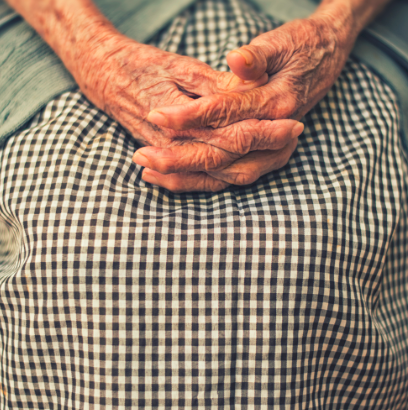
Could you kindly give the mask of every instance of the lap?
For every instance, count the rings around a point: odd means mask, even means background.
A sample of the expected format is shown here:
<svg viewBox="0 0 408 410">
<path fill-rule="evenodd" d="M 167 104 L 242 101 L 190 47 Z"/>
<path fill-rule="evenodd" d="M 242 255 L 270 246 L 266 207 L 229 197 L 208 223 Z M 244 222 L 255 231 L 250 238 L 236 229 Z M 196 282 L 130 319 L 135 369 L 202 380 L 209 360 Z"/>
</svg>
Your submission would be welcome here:
<svg viewBox="0 0 408 410">
<path fill-rule="evenodd" d="M 407 219 L 407 163 L 399 144 L 397 99 L 388 86 L 357 61 L 350 60 L 327 97 L 304 118 L 305 131 L 291 160 L 282 170 L 268 174 L 249 187 L 231 187 L 220 193 L 174 194 L 141 181 L 141 168 L 130 161 L 136 146 L 125 130 L 92 105 L 78 92 L 64 94 L 46 107 L 26 128 L 12 137 L 0 152 L 1 197 L 0 211 L 6 236 L 10 236 L 9 263 L 2 265 L 0 294 L 2 347 L 1 378 L 3 407 L 48 408 L 59 405 L 67 408 L 98 407 L 213 406 L 327 408 L 403 408 L 407 389 L 408 336 Z M 201 58 L 221 65 L 228 46 L 219 55 L 204 48 Z M 196 43 L 182 42 L 184 53 L 197 49 Z M 166 31 L 157 41 L 171 45 Z M 210 8 L 196 10 L 195 17 L 211 12 Z M 172 26 L 175 31 L 184 24 L 180 19 Z M 232 46 L 238 35 L 229 32 Z"/>
</svg>

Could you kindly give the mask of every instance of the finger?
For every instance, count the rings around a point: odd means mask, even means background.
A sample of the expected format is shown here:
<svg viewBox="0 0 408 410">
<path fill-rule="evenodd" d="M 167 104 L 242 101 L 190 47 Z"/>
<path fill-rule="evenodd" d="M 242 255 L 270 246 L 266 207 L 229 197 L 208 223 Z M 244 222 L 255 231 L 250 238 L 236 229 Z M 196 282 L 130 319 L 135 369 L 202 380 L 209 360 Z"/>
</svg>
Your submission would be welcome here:
<svg viewBox="0 0 408 410">
<path fill-rule="evenodd" d="M 160 126 L 177 130 L 185 130 L 206 127 L 218 128 L 227 126 L 234 123 L 248 119 L 269 119 L 292 118 L 296 110 L 298 102 L 295 95 L 290 91 L 288 93 L 288 87 L 279 80 L 272 84 L 253 90 L 243 93 L 237 93 L 233 92 L 225 94 L 216 94 L 198 99 L 185 104 L 180 104 L 158 108 L 150 112 L 147 117 L 148 121 Z"/>
<path fill-rule="evenodd" d="M 225 127 L 216 129 L 204 129 L 180 132 L 182 134 L 190 134 L 194 142 L 202 142 L 242 156 L 251 151 L 258 150 L 275 150 L 283 148 L 290 140 L 299 136 L 304 131 L 304 125 L 298 121 L 290 119 L 274 120 L 275 121 L 250 119 Z"/>
<path fill-rule="evenodd" d="M 176 81 L 183 90 L 198 96 L 206 96 L 218 93 L 232 92 L 230 91 L 241 92 L 248 91 L 259 87 L 266 84 L 268 81 L 268 75 L 265 73 L 255 79 L 248 81 L 244 80 L 229 72 L 219 72 L 206 65 L 198 67 L 190 62 L 186 61 L 180 80 Z"/>
<path fill-rule="evenodd" d="M 200 191 L 203 192 L 215 192 L 224 189 L 231 184 L 238 185 L 248 185 L 254 182 L 267 173 L 281 168 L 286 164 L 296 148 L 297 140 L 295 140 L 286 147 L 279 151 L 257 151 L 249 154 L 222 171 L 213 173 L 210 175 L 203 172 L 181 173 L 169 174 L 165 175 L 150 169 L 146 168 L 142 175 L 142 179 L 147 182 L 167 189 L 175 193 Z"/>
<path fill-rule="evenodd" d="M 185 104 L 180 104 L 158 108 L 150 112 L 147 117 L 148 121 L 157 125 L 176 130 L 184 130 L 208 127 L 219 128 L 245 119 L 256 118 L 268 118 L 273 119 L 266 113 L 273 110 L 268 109 L 268 103 L 264 98 L 260 88 L 243 93 L 237 93 L 233 92 L 226 94 L 216 94 L 198 99 Z"/>
<path fill-rule="evenodd" d="M 184 145 L 167 148 L 149 147 L 144 147 L 137 150 L 133 157 L 133 162 L 139 165 L 156 171 L 162 174 L 169 174 L 185 172 L 197 172 L 220 169 L 221 167 L 226 166 L 239 158 L 239 155 L 228 152 L 208 144 L 195 142 Z"/>
<path fill-rule="evenodd" d="M 303 125 L 293 120 L 263 121 L 249 120 L 242 123 L 213 131 L 211 136 L 201 137 L 201 141 L 196 140 L 180 145 L 175 145 L 168 148 L 146 147 L 140 149 L 133 155 L 133 161 L 139 165 L 155 170 L 163 174 L 192 171 L 213 171 L 224 168 L 251 151 L 260 150 L 278 150 L 286 146 L 293 138 L 297 138 L 303 130 Z"/>
<path fill-rule="evenodd" d="M 230 52 L 227 56 L 227 61 L 231 70 L 235 75 L 243 80 L 253 81 L 259 78 L 266 73 L 270 75 L 280 70 L 281 68 L 290 57 L 293 46 L 293 41 L 286 35 L 282 34 L 283 31 L 279 28 L 256 37 L 249 45 L 245 45 L 238 49 Z"/>
<path fill-rule="evenodd" d="M 226 188 L 229 184 L 223 181 L 220 181 L 203 172 L 193 173 L 181 173 L 164 175 L 152 170 L 146 168 L 143 172 L 142 177 L 143 180 L 154 185 L 157 185 L 167 189 L 175 193 L 190 192 L 200 191 L 201 192 L 215 192 Z"/>
<path fill-rule="evenodd" d="M 263 76 L 267 71 L 267 57 L 262 48 L 255 46 L 247 45 L 232 51 L 227 56 L 227 62 L 233 73 L 240 79 L 248 81 L 253 81 Z"/>
<path fill-rule="evenodd" d="M 233 163 L 229 166 L 221 170 L 213 172 L 209 172 L 210 175 L 218 180 L 224 181 L 234 185 L 246 185 L 251 184 L 256 181 L 262 176 L 268 173 L 279 169 L 286 165 L 290 158 L 296 148 L 297 143 L 297 139 L 293 139 L 287 146 L 280 150 L 274 151 L 255 151 L 250 153 Z"/>
</svg>

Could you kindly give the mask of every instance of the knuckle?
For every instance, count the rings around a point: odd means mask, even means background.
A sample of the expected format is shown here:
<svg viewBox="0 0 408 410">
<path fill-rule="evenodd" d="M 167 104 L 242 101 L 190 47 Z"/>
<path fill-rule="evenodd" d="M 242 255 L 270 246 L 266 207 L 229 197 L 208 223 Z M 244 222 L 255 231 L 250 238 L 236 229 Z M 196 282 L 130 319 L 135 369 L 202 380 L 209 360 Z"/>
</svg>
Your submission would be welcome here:
<svg viewBox="0 0 408 410">
<path fill-rule="evenodd" d="M 292 118 L 295 114 L 298 108 L 298 102 L 297 98 L 292 95 L 288 95 L 286 92 L 286 97 L 283 99 L 279 99 L 276 103 L 274 107 L 274 118 L 279 119 Z"/>
<path fill-rule="evenodd" d="M 251 105 L 247 103 L 248 97 L 241 93 L 231 92 L 227 94 L 221 94 L 213 96 L 212 101 L 198 113 L 202 116 L 204 126 L 215 128 L 215 129 L 226 126 L 235 122 L 237 118 L 241 119 L 244 116 L 243 107 L 248 107 Z"/>
<path fill-rule="evenodd" d="M 193 169 L 198 169 L 202 167 L 206 170 L 209 169 L 210 165 L 209 160 L 203 150 L 197 150 L 196 154 L 192 158 L 190 162 L 190 167 Z"/>
<path fill-rule="evenodd" d="M 254 139 L 248 127 L 252 125 L 247 123 L 247 127 L 241 126 L 243 125 L 238 125 L 234 127 L 233 140 L 232 148 L 233 148 L 235 152 L 241 155 L 244 155 L 251 151 L 254 141 Z"/>
<path fill-rule="evenodd" d="M 287 99 L 285 101 L 283 105 L 283 109 L 287 116 L 292 116 L 297 111 L 299 103 L 297 98 L 295 96 L 291 95 L 289 95 Z"/>
<path fill-rule="evenodd" d="M 173 161 L 163 159 L 157 162 L 155 167 L 154 170 L 162 174 L 169 174 L 174 172 L 175 165 Z"/>
<path fill-rule="evenodd" d="M 275 122 L 271 127 L 271 122 L 266 122 L 262 124 L 262 132 L 263 138 L 259 140 L 257 147 L 258 150 L 270 150 L 277 151 L 286 147 L 291 138 L 291 129 L 285 124 L 280 124 Z"/>
<path fill-rule="evenodd" d="M 276 142 L 276 132 L 272 126 L 271 128 L 271 121 L 252 119 L 247 121 L 242 125 L 235 124 L 237 125 L 234 136 L 234 143 L 233 147 L 237 153 L 242 156 L 247 154 L 251 151 L 269 149 L 274 149 Z"/>
<path fill-rule="evenodd" d="M 184 192 L 184 190 L 180 183 L 172 178 L 170 178 L 166 185 L 166 188 L 170 191 L 174 193 L 180 193 Z"/>
<path fill-rule="evenodd" d="M 236 77 L 230 73 L 224 72 L 218 72 L 216 78 L 216 83 L 215 81 L 217 91 L 226 92 L 234 88 Z"/>
<path fill-rule="evenodd" d="M 202 149 L 197 151 L 195 162 L 198 164 L 201 164 L 205 171 L 212 171 L 220 168 L 225 162 L 225 158 L 222 151 L 210 145 L 206 145 Z"/>
<path fill-rule="evenodd" d="M 264 119 L 272 119 L 272 116 L 270 114 L 270 97 L 263 90 L 259 88 L 243 94 L 242 103 L 241 102 L 240 112 L 245 113 L 245 118 L 249 119 L 253 118 Z"/>
<path fill-rule="evenodd" d="M 230 114 L 231 116 L 231 111 L 230 104 L 228 104 L 224 96 L 225 95 L 220 95 L 215 102 L 215 103 L 208 107 L 204 114 L 205 118 L 205 125 L 214 128 L 220 128 L 225 124 L 229 122 Z"/>
<path fill-rule="evenodd" d="M 232 174 L 231 177 L 232 180 L 234 185 L 247 185 L 251 184 L 256 181 L 259 177 L 258 173 L 252 170 L 245 170 Z"/>
</svg>

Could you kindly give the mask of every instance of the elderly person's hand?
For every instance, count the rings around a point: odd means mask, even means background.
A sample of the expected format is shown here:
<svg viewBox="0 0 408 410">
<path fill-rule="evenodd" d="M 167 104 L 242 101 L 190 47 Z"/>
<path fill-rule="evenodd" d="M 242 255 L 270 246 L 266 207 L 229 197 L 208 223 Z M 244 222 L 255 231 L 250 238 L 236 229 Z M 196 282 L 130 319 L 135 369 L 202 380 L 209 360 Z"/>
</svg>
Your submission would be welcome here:
<svg viewBox="0 0 408 410">
<path fill-rule="evenodd" d="M 271 131 L 273 136 L 275 127 L 280 130 L 285 129 L 285 134 L 291 134 L 291 128 L 297 123 L 292 121 L 292 127 L 286 128 L 286 122 L 279 126 L 270 122 L 244 121 L 237 125 L 214 132 L 212 128 L 180 132 L 154 125 L 147 121 L 146 117 L 151 110 L 162 105 L 188 104 L 196 98 L 230 90 L 243 91 L 262 85 L 268 80 L 266 74 L 252 82 L 245 82 L 233 74 L 215 71 L 205 64 L 195 59 L 167 52 L 132 40 L 110 28 L 102 37 L 84 44 L 84 50 L 78 47 L 75 56 L 75 65 L 71 70 L 82 91 L 93 103 L 119 122 L 143 145 L 154 145 L 160 147 L 169 147 L 174 145 L 185 144 L 191 141 L 207 143 L 223 146 L 223 142 L 229 139 L 233 132 L 239 136 L 242 131 L 254 138 L 261 132 Z M 222 140 L 218 145 L 215 139 Z"/>
<path fill-rule="evenodd" d="M 153 165 L 138 149 L 133 160 L 149 169 L 143 173 L 143 180 L 155 183 L 154 174 L 148 170 L 155 167 L 162 172 L 175 172 L 181 167 L 189 171 L 189 175 L 178 175 L 163 185 L 174 192 L 191 191 L 216 191 L 224 188 L 231 183 L 245 184 L 255 181 L 260 175 L 285 165 L 296 146 L 297 138 L 303 130 L 303 125 L 293 120 L 270 121 L 249 119 L 221 128 L 202 127 L 195 129 L 181 131 L 155 125 L 145 119 L 151 110 L 162 105 L 188 104 L 199 96 L 208 96 L 222 92 L 246 90 L 265 84 L 268 77 L 265 73 L 254 81 L 245 82 L 232 73 L 218 72 L 198 60 L 163 51 L 151 46 L 140 44 L 117 33 L 109 33 L 102 43 L 96 43 L 92 53 L 77 56 L 76 80 L 88 98 L 120 123 L 143 145 L 152 145 L 142 152 L 149 152 Z M 172 154 L 174 150 L 178 155 L 177 163 L 167 160 L 166 153 Z M 156 162 L 154 152 L 159 147 L 165 150 L 161 150 L 160 163 Z M 211 172 L 222 172 L 223 178 L 213 178 Z"/>
<path fill-rule="evenodd" d="M 255 181 L 261 175 L 286 163 L 296 146 L 297 138 L 303 130 L 303 125 L 293 120 L 270 121 L 251 119 L 238 122 L 232 125 L 216 129 L 209 127 L 180 131 L 151 124 L 146 118 L 152 109 L 165 104 L 187 104 L 194 101 L 197 96 L 207 96 L 222 92 L 250 89 L 264 84 L 267 80 L 266 73 L 254 81 L 244 82 L 232 73 L 218 72 L 198 60 L 163 51 L 151 46 L 140 44 L 121 35 L 114 33 L 104 39 L 103 44 L 97 44 L 91 54 L 87 53 L 77 58 L 79 69 L 75 70 L 77 81 L 85 95 L 98 106 L 123 125 L 143 145 L 152 145 L 142 152 L 150 152 L 152 161 L 161 172 L 176 172 L 180 166 L 189 171 L 188 175 L 178 175 L 165 186 L 174 192 L 189 191 L 216 191 L 224 188 L 230 183 L 247 183 Z M 138 149 L 134 157 L 135 162 L 148 168 L 153 168 L 148 159 Z M 171 154 L 174 149 L 179 155 L 177 163 L 167 161 L 166 152 Z M 155 182 L 153 173 L 147 170 L 142 174 L 145 181 Z M 154 153 L 157 148 L 162 148 L 159 165 L 155 162 Z M 230 177 L 214 178 L 208 173 L 219 171 Z M 237 166 L 244 155 L 243 163 L 249 163 L 252 157 L 251 165 L 243 168 Z"/>
<path fill-rule="evenodd" d="M 202 127 L 212 127 L 218 130 L 240 121 L 252 118 L 271 120 L 286 118 L 300 119 L 317 101 L 324 96 L 339 74 L 349 54 L 350 46 L 345 39 L 339 39 L 341 30 L 337 33 L 329 18 L 321 18 L 294 21 L 254 39 L 250 44 L 230 53 L 227 60 L 232 71 L 243 80 L 255 80 L 263 77 L 267 72 L 269 79 L 268 83 L 258 88 L 244 92 L 220 93 L 206 96 L 183 105 L 164 106 L 152 111 L 147 118 L 150 122 L 181 132 Z M 166 150 L 144 148 L 138 151 L 136 162 L 147 167 L 143 178 L 148 181 L 170 189 L 178 188 L 187 190 L 191 186 L 197 186 L 201 178 L 209 179 L 203 173 L 174 174 L 193 170 L 202 171 L 216 179 L 235 184 L 245 184 L 252 183 L 262 175 L 286 164 L 295 148 L 296 144 L 286 146 L 280 154 L 264 152 L 255 152 L 227 166 L 214 169 L 195 166 L 196 153 L 182 146 Z"/>
<path fill-rule="evenodd" d="M 148 113 L 159 106 L 189 104 L 196 98 L 232 91 L 243 92 L 265 84 L 269 78 L 265 72 L 253 81 L 244 81 L 231 73 L 216 72 L 207 65 L 194 59 L 166 52 L 150 46 L 138 43 L 120 34 L 101 14 L 90 0 L 8 0 L 44 38 L 60 57 L 77 82 L 83 92 L 93 103 L 119 122 L 143 145 L 150 145 L 167 149 L 161 153 L 160 171 L 169 172 L 182 167 L 190 172 L 183 183 L 172 184 L 168 187 L 174 191 L 195 190 L 218 190 L 228 186 L 228 181 L 216 179 L 204 173 L 190 173 L 193 171 L 211 171 L 224 170 L 251 151 L 262 150 L 261 155 L 268 156 L 268 169 L 273 169 L 272 163 L 278 166 L 287 160 L 296 145 L 296 139 L 303 129 L 303 125 L 294 120 L 270 121 L 250 119 L 216 130 L 210 127 L 180 131 L 154 125 L 147 120 Z M 188 152 L 185 158 L 181 157 L 175 168 L 172 162 L 166 161 L 166 153 L 176 148 L 178 153 Z M 140 150 L 133 160 L 152 169 L 146 156 Z M 262 163 L 254 163 L 253 180 L 263 172 Z M 148 171 L 144 176 L 148 180 Z"/>
<path fill-rule="evenodd" d="M 152 111 L 148 117 L 149 121 L 177 130 L 184 130 L 201 127 L 222 127 L 247 118 L 269 119 L 286 118 L 300 118 L 324 96 L 338 76 L 349 54 L 350 46 L 342 30 L 335 30 L 329 18 L 311 18 L 309 19 L 292 21 L 270 32 L 258 36 L 250 44 L 230 53 L 227 58 L 231 71 L 244 80 L 254 80 L 267 73 L 269 77 L 268 83 L 262 87 L 245 92 L 237 92 L 207 96 L 185 105 L 165 107 Z"/>
<path fill-rule="evenodd" d="M 268 84 L 246 92 L 222 93 L 201 98 L 184 105 L 162 107 L 151 112 L 148 117 L 149 122 L 176 130 L 186 130 L 202 127 L 225 127 L 236 122 L 251 118 L 272 120 L 284 118 L 300 119 L 304 115 L 324 96 L 340 74 L 358 34 L 361 30 L 385 2 L 381 0 L 374 0 L 369 4 L 365 4 L 364 0 L 326 0 L 310 18 L 292 21 L 270 32 L 258 36 L 250 44 L 230 53 L 227 59 L 231 69 L 240 79 L 254 81 L 267 73 L 269 77 Z M 164 157 L 168 163 L 174 162 L 173 172 L 189 171 L 182 164 L 188 163 L 188 153 L 176 148 L 169 152 L 144 148 L 140 152 L 147 156 L 151 166 L 156 171 L 164 172 L 159 165 Z M 231 182 L 231 167 L 239 168 L 243 171 L 251 163 L 250 170 L 256 167 L 252 161 L 240 161 L 223 170 L 211 171 L 207 172 L 215 178 Z M 161 175 L 157 172 L 149 171 L 155 178 L 155 182 L 162 186 L 167 186 L 181 179 L 176 175 Z M 254 158 L 259 153 L 251 153 Z M 183 163 L 178 159 L 183 155 Z"/>
<path fill-rule="evenodd" d="M 220 93 L 206 96 L 183 105 L 163 106 L 151 112 L 147 118 L 151 123 L 182 132 L 202 127 L 211 127 L 218 129 L 243 120 L 253 118 L 270 120 L 288 118 L 300 119 L 318 100 L 324 96 L 339 74 L 349 54 L 350 47 L 344 27 L 338 29 L 328 15 L 320 16 L 304 20 L 296 20 L 255 38 L 250 44 L 230 53 L 226 59 L 231 69 L 240 79 L 252 81 L 261 78 L 267 73 L 269 79 L 267 84 L 258 88 L 244 92 Z M 196 153 L 183 147 L 174 147 L 170 150 L 144 148 L 139 151 L 136 162 L 147 167 L 143 179 L 170 189 L 176 187 L 194 185 L 189 181 L 207 177 L 200 174 L 177 175 L 173 173 L 195 170 L 204 171 L 214 178 L 235 184 L 251 183 L 265 173 L 278 168 L 287 162 L 295 147 L 287 148 L 285 154 L 275 157 L 280 160 L 278 165 L 265 152 L 261 153 L 257 152 L 224 168 L 212 169 L 197 168 L 194 164 Z M 142 160 L 141 153 L 146 159 Z"/>
</svg>

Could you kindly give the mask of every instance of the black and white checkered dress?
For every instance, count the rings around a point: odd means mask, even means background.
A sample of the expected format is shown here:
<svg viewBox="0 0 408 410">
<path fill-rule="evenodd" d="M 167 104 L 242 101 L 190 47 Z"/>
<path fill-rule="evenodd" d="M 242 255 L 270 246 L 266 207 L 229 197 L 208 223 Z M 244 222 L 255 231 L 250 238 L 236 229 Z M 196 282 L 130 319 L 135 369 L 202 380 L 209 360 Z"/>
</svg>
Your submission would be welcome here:
<svg viewBox="0 0 408 410">
<path fill-rule="evenodd" d="M 398 109 L 395 95 L 385 83 L 356 60 L 349 60 L 338 81 L 321 103 L 304 118 L 306 128 L 288 165 L 247 187 L 231 187 L 220 193 L 175 194 L 141 181 L 142 169 L 131 161 L 137 146 L 124 129 L 87 101 L 79 92 L 69 92 L 54 100 L 0 150 L 0 409 L 191 409 L 408 409 L 408 238 L 407 161 L 399 141 Z M 225 54 L 276 24 L 239 0 L 206 0 L 192 6 L 155 39 L 160 47 L 202 59 L 218 69 L 226 69 Z"/>
</svg>

